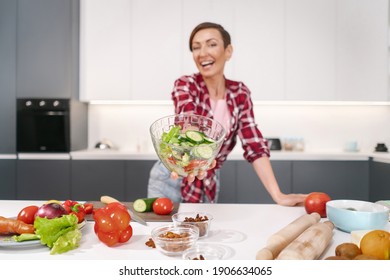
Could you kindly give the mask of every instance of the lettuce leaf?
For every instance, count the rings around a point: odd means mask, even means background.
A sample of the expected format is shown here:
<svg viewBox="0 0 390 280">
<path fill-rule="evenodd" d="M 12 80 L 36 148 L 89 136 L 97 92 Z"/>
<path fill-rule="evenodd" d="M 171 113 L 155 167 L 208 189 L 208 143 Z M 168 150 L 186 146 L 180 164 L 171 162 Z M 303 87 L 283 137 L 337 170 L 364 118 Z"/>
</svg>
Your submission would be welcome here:
<svg viewBox="0 0 390 280">
<path fill-rule="evenodd" d="M 36 234 L 26 233 L 22 233 L 24 234 L 17 235 L 13 235 L 12 238 L 14 241 L 19 242 L 27 241 L 36 240 L 40 239 L 38 235 Z"/>
<path fill-rule="evenodd" d="M 78 247 L 81 239 L 81 231 L 77 229 L 70 231 L 59 237 L 54 243 L 52 248 L 50 252 L 50 254 L 61 254 Z"/>
<path fill-rule="evenodd" d="M 35 234 L 38 235 L 42 244 L 47 246 L 52 249 L 50 254 L 62 253 L 78 247 L 81 237 L 81 233 L 77 225 L 79 221 L 75 215 L 63 215 L 62 217 L 51 219 L 37 217 L 34 222 Z"/>
</svg>

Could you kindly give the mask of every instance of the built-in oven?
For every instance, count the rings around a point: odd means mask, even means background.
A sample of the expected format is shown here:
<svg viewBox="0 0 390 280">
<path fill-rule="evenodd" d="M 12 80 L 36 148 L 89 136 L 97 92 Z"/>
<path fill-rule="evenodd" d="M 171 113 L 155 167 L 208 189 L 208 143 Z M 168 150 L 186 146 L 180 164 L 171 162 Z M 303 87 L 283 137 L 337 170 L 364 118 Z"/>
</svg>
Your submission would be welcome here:
<svg viewBox="0 0 390 280">
<path fill-rule="evenodd" d="M 27 99 L 17 99 L 17 152 L 70 152 L 70 100 L 66 99 L 42 99 L 31 98 Z"/>
</svg>

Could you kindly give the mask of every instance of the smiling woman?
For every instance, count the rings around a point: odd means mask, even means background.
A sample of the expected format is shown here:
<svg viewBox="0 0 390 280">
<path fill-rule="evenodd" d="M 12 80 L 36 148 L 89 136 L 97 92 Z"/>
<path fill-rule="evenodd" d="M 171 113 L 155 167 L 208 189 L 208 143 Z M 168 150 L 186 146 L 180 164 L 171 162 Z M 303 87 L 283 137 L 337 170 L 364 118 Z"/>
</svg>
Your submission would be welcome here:
<svg viewBox="0 0 390 280">
<path fill-rule="evenodd" d="M 241 139 L 245 159 L 252 164 L 257 174 L 274 201 L 279 204 L 292 206 L 303 202 L 305 195 L 299 194 L 287 194 L 282 193 L 276 180 L 269 160 L 270 152 L 267 142 L 258 128 L 255 121 L 250 91 L 243 82 L 230 80 L 226 78 L 224 73 L 225 65 L 232 57 L 233 51 L 230 34 L 220 24 L 209 22 L 202 22 L 194 28 L 189 38 L 189 46 L 195 64 L 199 72 L 191 75 L 184 75 L 175 81 L 171 95 L 174 105 L 176 114 L 191 114 L 203 116 L 215 120 L 225 128 L 226 135 L 215 161 L 214 168 L 190 172 L 177 180 L 177 172 L 172 171 L 170 175 L 164 165 L 158 162 L 154 165 L 150 174 L 148 189 L 148 197 L 169 197 L 175 202 L 190 202 L 194 203 L 207 202 L 213 203 L 218 201 L 219 185 L 219 170 L 237 143 L 237 135 Z"/>
</svg>

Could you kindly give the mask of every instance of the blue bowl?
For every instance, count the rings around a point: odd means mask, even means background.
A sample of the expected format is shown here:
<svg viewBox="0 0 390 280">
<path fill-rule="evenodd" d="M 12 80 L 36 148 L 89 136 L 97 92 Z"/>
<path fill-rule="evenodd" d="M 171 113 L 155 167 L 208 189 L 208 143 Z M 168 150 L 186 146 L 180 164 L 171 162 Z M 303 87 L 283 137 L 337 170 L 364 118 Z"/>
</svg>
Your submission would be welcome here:
<svg viewBox="0 0 390 280">
<path fill-rule="evenodd" d="M 384 229 L 389 221 L 389 209 L 383 205 L 377 204 L 371 202 L 355 200 L 331 200 L 326 203 L 326 209 L 327 217 L 339 230 L 350 233 L 351 231 L 360 230 L 367 230 Z"/>
</svg>

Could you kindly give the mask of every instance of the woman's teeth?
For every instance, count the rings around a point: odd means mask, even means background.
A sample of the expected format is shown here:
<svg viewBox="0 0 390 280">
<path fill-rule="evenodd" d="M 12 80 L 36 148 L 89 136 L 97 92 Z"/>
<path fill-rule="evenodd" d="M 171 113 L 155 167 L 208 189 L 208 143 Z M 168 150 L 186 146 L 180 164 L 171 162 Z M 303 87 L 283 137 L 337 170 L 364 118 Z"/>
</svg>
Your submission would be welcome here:
<svg viewBox="0 0 390 280">
<path fill-rule="evenodd" d="M 213 61 L 204 61 L 206 62 L 202 62 L 201 65 L 204 67 L 208 66 L 213 64 Z"/>
</svg>

